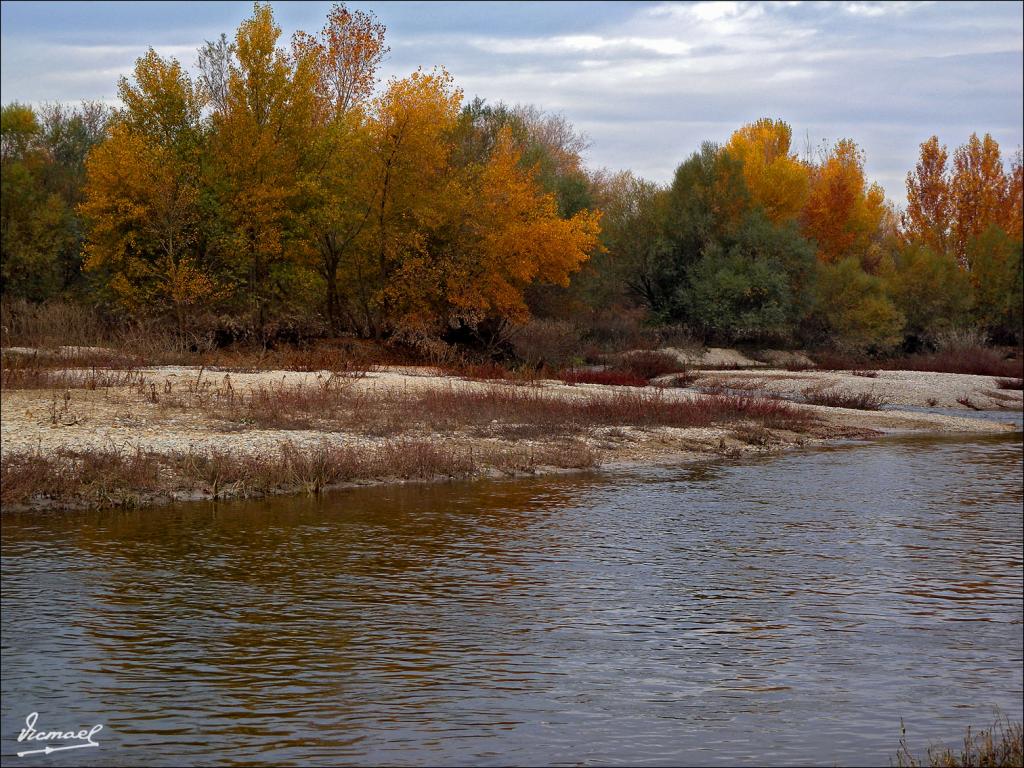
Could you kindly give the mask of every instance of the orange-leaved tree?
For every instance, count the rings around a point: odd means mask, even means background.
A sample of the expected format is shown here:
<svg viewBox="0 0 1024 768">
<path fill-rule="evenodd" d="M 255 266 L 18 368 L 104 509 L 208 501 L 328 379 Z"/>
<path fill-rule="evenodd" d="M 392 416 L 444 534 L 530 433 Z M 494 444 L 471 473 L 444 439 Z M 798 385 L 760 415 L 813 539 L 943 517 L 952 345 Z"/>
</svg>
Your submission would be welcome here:
<svg viewBox="0 0 1024 768">
<path fill-rule="evenodd" d="M 366 176 L 373 201 L 373 208 L 364 248 L 345 268 L 351 279 L 363 331 L 378 337 L 394 326 L 394 290 L 391 280 L 405 260 L 413 256 L 421 249 L 425 233 L 435 225 L 449 204 L 446 200 L 452 146 L 450 138 L 458 117 L 462 94 L 444 68 L 427 72 L 418 70 L 406 78 L 390 80 L 385 90 L 372 104 L 370 165 Z"/>
<path fill-rule="evenodd" d="M 907 194 L 907 206 L 902 216 L 902 228 L 908 240 L 922 244 L 939 253 L 945 253 L 948 246 L 951 212 L 951 201 L 947 169 L 948 153 L 945 146 L 941 146 L 936 135 L 920 145 L 920 157 L 913 172 L 908 172 L 906 180 Z"/>
<path fill-rule="evenodd" d="M 835 264 L 849 257 L 857 258 L 865 269 L 871 272 L 881 259 L 880 242 L 885 233 L 884 225 L 889 213 L 882 188 L 874 183 L 868 185 L 864 170 L 864 154 L 851 139 L 839 140 L 822 162 L 812 168 L 809 193 L 802 217 L 802 232 L 817 243 L 817 254 L 820 261 Z"/>
<path fill-rule="evenodd" d="M 953 252 L 960 263 L 969 268 L 970 242 L 994 224 L 1007 232 L 1012 227 L 1013 205 L 1011 198 L 1011 178 L 1005 171 L 998 143 L 988 133 L 980 140 L 975 132 L 966 143 L 954 152 L 950 188 L 950 199 L 953 212 L 951 224 L 951 243 Z"/>
</svg>

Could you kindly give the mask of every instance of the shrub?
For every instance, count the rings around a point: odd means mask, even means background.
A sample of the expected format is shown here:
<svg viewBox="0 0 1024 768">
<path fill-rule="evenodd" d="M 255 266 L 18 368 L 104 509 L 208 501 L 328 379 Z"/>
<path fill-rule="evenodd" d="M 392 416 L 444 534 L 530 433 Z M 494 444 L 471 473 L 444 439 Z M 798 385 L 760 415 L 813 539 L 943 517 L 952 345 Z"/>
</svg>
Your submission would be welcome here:
<svg viewBox="0 0 1024 768">
<path fill-rule="evenodd" d="M 845 393 L 834 390 L 824 390 L 806 389 L 802 394 L 803 400 L 812 405 L 863 410 L 878 410 L 885 404 L 882 398 L 872 393 Z"/>
<path fill-rule="evenodd" d="M 638 377 L 649 380 L 662 375 L 672 373 L 683 373 L 688 369 L 678 358 L 669 353 L 657 351 L 641 351 L 623 355 L 613 368 L 621 371 L 630 373 Z"/>
<path fill-rule="evenodd" d="M 886 294 L 882 280 L 863 271 L 857 258 L 849 258 L 834 265 L 820 264 L 818 281 L 819 299 L 817 313 L 823 322 L 833 346 L 842 351 L 860 353 L 871 351 L 881 352 L 894 349 L 903 339 L 904 318 Z"/>
<path fill-rule="evenodd" d="M 995 381 L 996 386 L 1000 389 L 1007 390 L 1020 390 L 1024 389 L 1024 379 L 1016 378 L 997 378 Z"/>
<path fill-rule="evenodd" d="M 570 363 L 573 359 L 581 354 L 582 338 L 580 330 L 576 324 L 560 320 L 534 319 L 517 329 L 511 336 L 511 343 L 516 356 L 526 364 L 535 367 L 547 366 L 560 367 Z"/>
</svg>

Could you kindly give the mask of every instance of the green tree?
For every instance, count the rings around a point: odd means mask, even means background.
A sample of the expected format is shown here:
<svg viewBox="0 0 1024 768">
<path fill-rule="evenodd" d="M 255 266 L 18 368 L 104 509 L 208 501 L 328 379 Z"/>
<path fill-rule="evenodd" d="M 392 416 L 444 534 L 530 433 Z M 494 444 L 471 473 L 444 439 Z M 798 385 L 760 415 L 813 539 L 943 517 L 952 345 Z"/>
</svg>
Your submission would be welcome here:
<svg viewBox="0 0 1024 768">
<path fill-rule="evenodd" d="M 980 235 L 970 240 L 967 247 L 967 257 L 973 268 L 970 277 L 974 287 L 973 317 L 978 324 L 987 330 L 994 340 L 1010 343 L 1019 343 L 1024 337 L 1022 314 L 1024 310 L 1024 277 L 1022 271 L 1022 245 L 1021 239 L 1014 239 L 997 226 L 991 225 Z"/>
<path fill-rule="evenodd" d="M 967 275 L 950 256 L 919 243 L 911 243 L 896 253 L 894 267 L 886 277 L 893 300 L 906 319 L 905 333 L 925 342 L 934 340 L 941 333 L 967 324 L 972 303 L 973 287 Z"/>
<path fill-rule="evenodd" d="M 45 106 L 38 110 L 17 103 L 4 106 L 2 114 L 2 199 L 0 203 L 0 247 L 3 251 L 0 266 L 0 289 L 4 293 L 39 301 L 53 296 L 77 284 L 80 279 L 83 228 L 74 207 L 81 201 L 85 158 L 104 135 L 109 110 L 99 104 L 85 103 L 75 109 L 60 105 Z"/>
<path fill-rule="evenodd" d="M 857 257 L 849 257 L 835 264 L 818 263 L 818 301 L 815 315 L 821 337 L 816 340 L 836 347 L 858 352 L 884 352 L 892 350 L 902 341 L 905 319 L 886 293 L 884 281 L 879 277 L 864 272 Z"/>
</svg>

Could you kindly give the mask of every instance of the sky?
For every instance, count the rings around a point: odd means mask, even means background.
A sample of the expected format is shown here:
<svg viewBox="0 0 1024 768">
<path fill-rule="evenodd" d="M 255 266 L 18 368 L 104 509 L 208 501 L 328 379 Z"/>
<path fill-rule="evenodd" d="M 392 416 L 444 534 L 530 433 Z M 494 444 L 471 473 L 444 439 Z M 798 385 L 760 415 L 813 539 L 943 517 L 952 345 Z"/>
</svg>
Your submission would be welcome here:
<svg viewBox="0 0 1024 768">
<path fill-rule="evenodd" d="M 866 151 L 868 173 L 896 203 L 904 202 L 906 173 L 914 166 L 920 143 L 935 133 L 950 149 L 965 142 L 972 132 L 991 133 L 1008 155 L 1024 144 L 1024 5 L 1019 2 L 859 2 L 789 2 L 570 2 L 401 2 L 349 3 L 349 7 L 372 11 L 386 26 L 390 50 L 381 77 L 405 76 L 418 67 L 445 66 L 469 98 L 479 96 L 491 102 L 530 103 L 564 115 L 590 138 L 587 165 L 634 172 L 657 182 L 670 182 L 675 167 L 707 140 L 722 142 L 739 126 L 763 116 L 785 119 L 793 128 L 795 151 L 849 137 Z M 247 2 L 62 3 L 3 2 L 0 59 L 2 103 L 101 100 L 116 104 L 116 82 L 150 46 L 194 68 L 196 48 L 225 31 L 230 36 L 253 7 Z M 322 27 L 330 2 L 277 2 L 273 7 L 286 41 L 297 28 L 312 32 Z"/>
</svg>

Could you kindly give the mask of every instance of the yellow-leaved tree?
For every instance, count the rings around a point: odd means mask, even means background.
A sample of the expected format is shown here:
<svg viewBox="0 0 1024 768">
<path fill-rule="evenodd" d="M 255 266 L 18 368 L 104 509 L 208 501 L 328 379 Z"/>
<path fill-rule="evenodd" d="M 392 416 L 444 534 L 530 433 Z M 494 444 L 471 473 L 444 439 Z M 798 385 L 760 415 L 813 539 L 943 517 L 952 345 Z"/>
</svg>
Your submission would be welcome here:
<svg viewBox="0 0 1024 768">
<path fill-rule="evenodd" d="M 792 131 L 789 125 L 781 120 L 762 118 L 741 128 L 733 133 L 724 148 L 733 158 L 742 162 L 744 179 L 753 203 L 762 207 L 770 221 L 778 223 L 796 219 L 800 214 L 808 194 L 808 169 L 791 150 Z"/>
<path fill-rule="evenodd" d="M 361 331 L 379 337 L 394 327 L 396 290 L 392 283 L 394 276 L 405 261 L 416 256 L 423 249 L 427 231 L 435 227 L 452 202 L 447 196 L 452 148 L 450 137 L 457 120 L 462 94 L 447 71 L 439 68 L 429 72 L 418 70 L 406 78 L 390 80 L 385 90 L 373 103 L 369 132 L 370 152 L 364 178 L 373 206 L 359 251 L 342 267 Z"/>
<path fill-rule="evenodd" d="M 202 93 L 175 59 L 162 59 L 152 49 L 135 63 L 133 79 L 121 78 L 118 91 L 125 108 L 117 113 L 108 137 L 89 155 L 84 200 L 79 209 L 88 222 L 85 269 L 101 274 L 119 302 L 136 315 L 152 311 L 171 312 L 180 330 L 185 329 L 191 312 L 222 293 L 208 268 L 202 235 L 198 163 L 202 140 L 200 113 L 204 103 Z"/>
<path fill-rule="evenodd" d="M 297 205 L 302 233 L 313 268 L 324 282 L 325 308 L 330 328 L 337 329 L 343 318 L 352 326 L 352 285 L 339 284 L 339 271 L 343 262 L 363 246 L 376 199 L 372 164 L 373 134 L 369 101 L 379 65 L 387 50 L 384 44 L 385 27 L 364 11 L 350 12 L 342 2 L 333 6 L 323 29 L 315 36 L 300 32 L 293 37 L 293 59 L 314 71 L 317 108 L 310 113 L 313 121 L 304 150 L 307 160 L 299 185 L 300 198 Z"/>
<path fill-rule="evenodd" d="M 314 160 L 307 151 L 316 127 L 318 73 L 311 56 L 294 59 L 277 44 L 282 33 L 268 4 L 255 3 L 253 15 L 239 26 L 231 51 L 233 58 L 224 64 L 223 96 L 210 117 L 211 131 L 209 161 L 206 165 L 206 183 L 216 202 L 220 234 L 217 245 L 223 267 L 237 287 L 243 290 L 251 323 L 263 332 L 271 303 L 289 301 L 286 281 L 302 247 L 296 233 L 296 197 L 301 194 L 299 184 L 305 165 Z"/>
<path fill-rule="evenodd" d="M 600 213 L 583 210 L 568 218 L 559 217 L 556 195 L 545 192 L 535 177 L 535 169 L 524 168 L 509 128 L 502 129 L 490 157 L 481 165 L 469 166 L 448 187 L 448 208 L 418 252 L 403 263 L 393 287 L 409 323 L 429 328 L 462 325 L 473 327 L 485 320 L 521 322 L 530 316 L 523 290 L 532 283 L 568 285 L 569 278 L 598 247 Z"/>
</svg>

